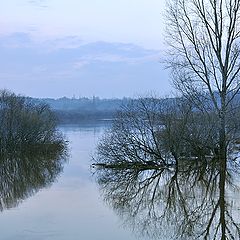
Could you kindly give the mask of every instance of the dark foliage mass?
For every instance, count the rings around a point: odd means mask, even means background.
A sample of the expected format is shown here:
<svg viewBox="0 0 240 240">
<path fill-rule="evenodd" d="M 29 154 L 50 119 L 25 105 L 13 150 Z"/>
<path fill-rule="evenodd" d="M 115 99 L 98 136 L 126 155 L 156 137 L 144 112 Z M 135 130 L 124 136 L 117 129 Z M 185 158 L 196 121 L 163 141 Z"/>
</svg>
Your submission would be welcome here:
<svg viewBox="0 0 240 240">
<path fill-rule="evenodd" d="M 0 92 L 0 211 L 17 206 L 19 202 L 32 195 L 42 188 L 50 185 L 57 177 L 62 170 L 67 156 L 67 152 L 66 143 L 61 135 L 57 130 L 56 125 L 56 119 L 54 114 L 46 104 L 38 104 L 33 102 L 29 99 L 4 90 Z"/>
<path fill-rule="evenodd" d="M 44 104 L 37 104 L 32 102 L 28 99 L 24 97 L 15 95 L 16 94 L 6 91 L 1 91 L 0 94 L 0 144 L 0 148 L 1 152 L 11 149 L 16 149 L 32 146 L 40 145 L 44 144 L 45 146 L 49 145 L 64 146 L 64 142 L 62 137 L 56 128 L 56 119 L 54 114 L 50 109 L 48 105 Z"/>
</svg>

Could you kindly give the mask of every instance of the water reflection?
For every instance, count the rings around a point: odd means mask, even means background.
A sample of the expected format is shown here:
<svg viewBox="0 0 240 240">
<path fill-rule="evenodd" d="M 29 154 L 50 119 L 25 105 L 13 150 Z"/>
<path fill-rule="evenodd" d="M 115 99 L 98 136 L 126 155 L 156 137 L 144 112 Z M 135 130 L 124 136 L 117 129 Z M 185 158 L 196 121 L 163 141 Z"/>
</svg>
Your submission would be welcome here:
<svg viewBox="0 0 240 240">
<path fill-rule="evenodd" d="M 21 151 L 17 151 L 5 153 L 0 155 L 0 210 L 2 211 L 10 208 L 15 207 L 23 200 L 29 197 L 34 194 L 42 188 L 49 186 L 56 179 L 59 174 L 63 169 L 63 164 L 66 160 L 66 150 L 64 147 L 54 146 L 35 147 L 22 149 Z"/>
<path fill-rule="evenodd" d="M 212 159 L 207 161 L 181 161 L 181 164 L 174 167 L 150 167 L 146 168 L 126 166 L 122 168 L 112 166 L 100 166 L 96 172 L 98 181 L 105 199 L 111 206 L 123 219 L 127 225 L 132 227 L 140 235 L 146 235 L 160 239 L 240 239 L 240 221 L 238 213 L 240 205 L 237 199 L 238 189 L 236 181 L 238 173 L 237 170 L 238 165 L 232 162 L 231 166 L 224 161 Z"/>
</svg>

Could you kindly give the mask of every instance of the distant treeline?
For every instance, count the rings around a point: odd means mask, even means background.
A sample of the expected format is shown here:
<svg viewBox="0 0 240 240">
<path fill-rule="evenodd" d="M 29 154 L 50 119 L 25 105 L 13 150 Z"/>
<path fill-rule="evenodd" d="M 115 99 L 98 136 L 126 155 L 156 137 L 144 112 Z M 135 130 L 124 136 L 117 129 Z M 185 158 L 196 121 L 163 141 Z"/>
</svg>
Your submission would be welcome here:
<svg viewBox="0 0 240 240">
<path fill-rule="evenodd" d="M 101 99 L 97 97 L 87 98 L 86 97 L 80 98 L 68 98 L 65 97 L 57 99 L 48 98 L 42 99 L 31 99 L 39 103 L 43 103 L 48 104 L 55 113 L 59 123 L 71 123 L 83 121 L 95 120 L 110 119 L 114 118 L 116 111 L 120 109 L 122 105 L 126 104 L 130 100 L 129 98 L 117 99 Z"/>
<path fill-rule="evenodd" d="M 125 98 L 127 97 L 121 99 L 117 98 L 107 99 L 102 99 L 98 97 L 86 98 L 88 97 L 76 98 L 71 98 L 63 97 L 58 99 L 48 98 L 30 98 L 31 102 L 34 102 L 38 104 L 47 104 L 55 114 L 59 123 L 75 123 L 84 121 L 110 119 L 114 119 L 116 112 L 126 105 L 131 102 L 136 104 L 140 99 Z M 171 103 L 176 98 L 162 98 L 161 101 Z M 240 95 L 235 96 L 235 101 L 240 102 Z M 201 100 L 204 101 L 204 95 Z M 220 101 L 217 95 L 216 99 Z"/>
</svg>

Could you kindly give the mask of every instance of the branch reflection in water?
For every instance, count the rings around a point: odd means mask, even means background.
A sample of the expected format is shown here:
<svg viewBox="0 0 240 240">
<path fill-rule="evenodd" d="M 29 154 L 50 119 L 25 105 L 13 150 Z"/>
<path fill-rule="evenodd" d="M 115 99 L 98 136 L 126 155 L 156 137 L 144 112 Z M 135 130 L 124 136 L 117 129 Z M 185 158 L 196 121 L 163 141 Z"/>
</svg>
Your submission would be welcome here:
<svg viewBox="0 0 240 240">
<path fill-rule="evenodd" d="M 16 151 L 4 153 L 0 155 L 0 193 L 1 191 L 0 200 L 0 210 L 3 211 L 3 210 L 15 207 L 22 201 L 31 196 L 37 192 L 42 188 L 50 186 L 56 179 L 63 169 L 63 164 L 66 162 L 67 156 L 66 148 L 63 146 L 48 145 L 50 146 L 41 146 L 35 147 L 25 148 L 20 151 Z"/>
<path fill-rule="evenodd" d="M 225 167 L 218 161 L 213 160 L 208 162 L 184 162 L 179 166 L 170 169 L 161 167 L 149 169 L 127 167 L 120 169 L 114 166 L 98 168 L 97 172 L 97 179 L 105 199 L 116 212 L 124 219 L 126 224 L 131 225 L 134 230 L 141 234 L 163 239 L 240 239 L 240 229 L 238 212 L 240 205 L 238 200 L 234 196 L 237 190 L 233 177 L 237 173 L 232 171 L 226 171 Z"/>
<path fill-rule="evenodd" d="M 94 165 L 96 178 L 106 202 L 121 216 L 127 226 L 131 226 L 137 234 L 164 240 L 169 239 L 207 239 L 211 240 L 240 239 L 240 221 L 238 212 L 240 208 L 240 204 L 237 199 L 238 189 L 239 165 L 233 155 L 239 150 L 233 151 L 229 150 L 228 159 L 221 159 L 218 154 L 218 144 L 215 139 L 214 115 L 204 118 L 200 114 L 190 110 L 185 103 L 178 108 L 168 105 L 167 107 L 153 99 L 144 99 L 136 104 L 128 106 L 118 116 L 112 127 L 99 143 Z M 212 117 L 212 121 L 208 121 Z"/>
</svg>

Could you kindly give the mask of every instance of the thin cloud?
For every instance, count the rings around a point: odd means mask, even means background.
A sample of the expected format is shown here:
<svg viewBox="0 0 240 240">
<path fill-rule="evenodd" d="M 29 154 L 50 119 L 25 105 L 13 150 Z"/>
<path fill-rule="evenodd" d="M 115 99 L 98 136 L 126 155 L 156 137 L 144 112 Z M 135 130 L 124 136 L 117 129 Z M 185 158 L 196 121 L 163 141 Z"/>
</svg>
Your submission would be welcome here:
<svg viewBox="0 0 240 240">
<path fill-rule="evenodd" d="M 37 7 L 42 9 L 50 7 L 49 6 L 49 0 L 28 0 L 28 4 L 33 5 L 31 6 Z"/>
<path fill-rule="evenodd" d="M 78 61 L 74 63 L 76 66 L 80 66 L 81 67 L 87 64 L 90 64 L 96 62 L 100 62 L 117 63 L 136 64 L 140 64 L 148 62 L 154 62 L 159 61 L 160 57 L 160 53 L 156 53 L 154 54 L 146 55 L 144 56 L 134 57 L 129 57 L 121 55 L 113 54 L 94 54 L 82 56 Z"/>
</svg>

